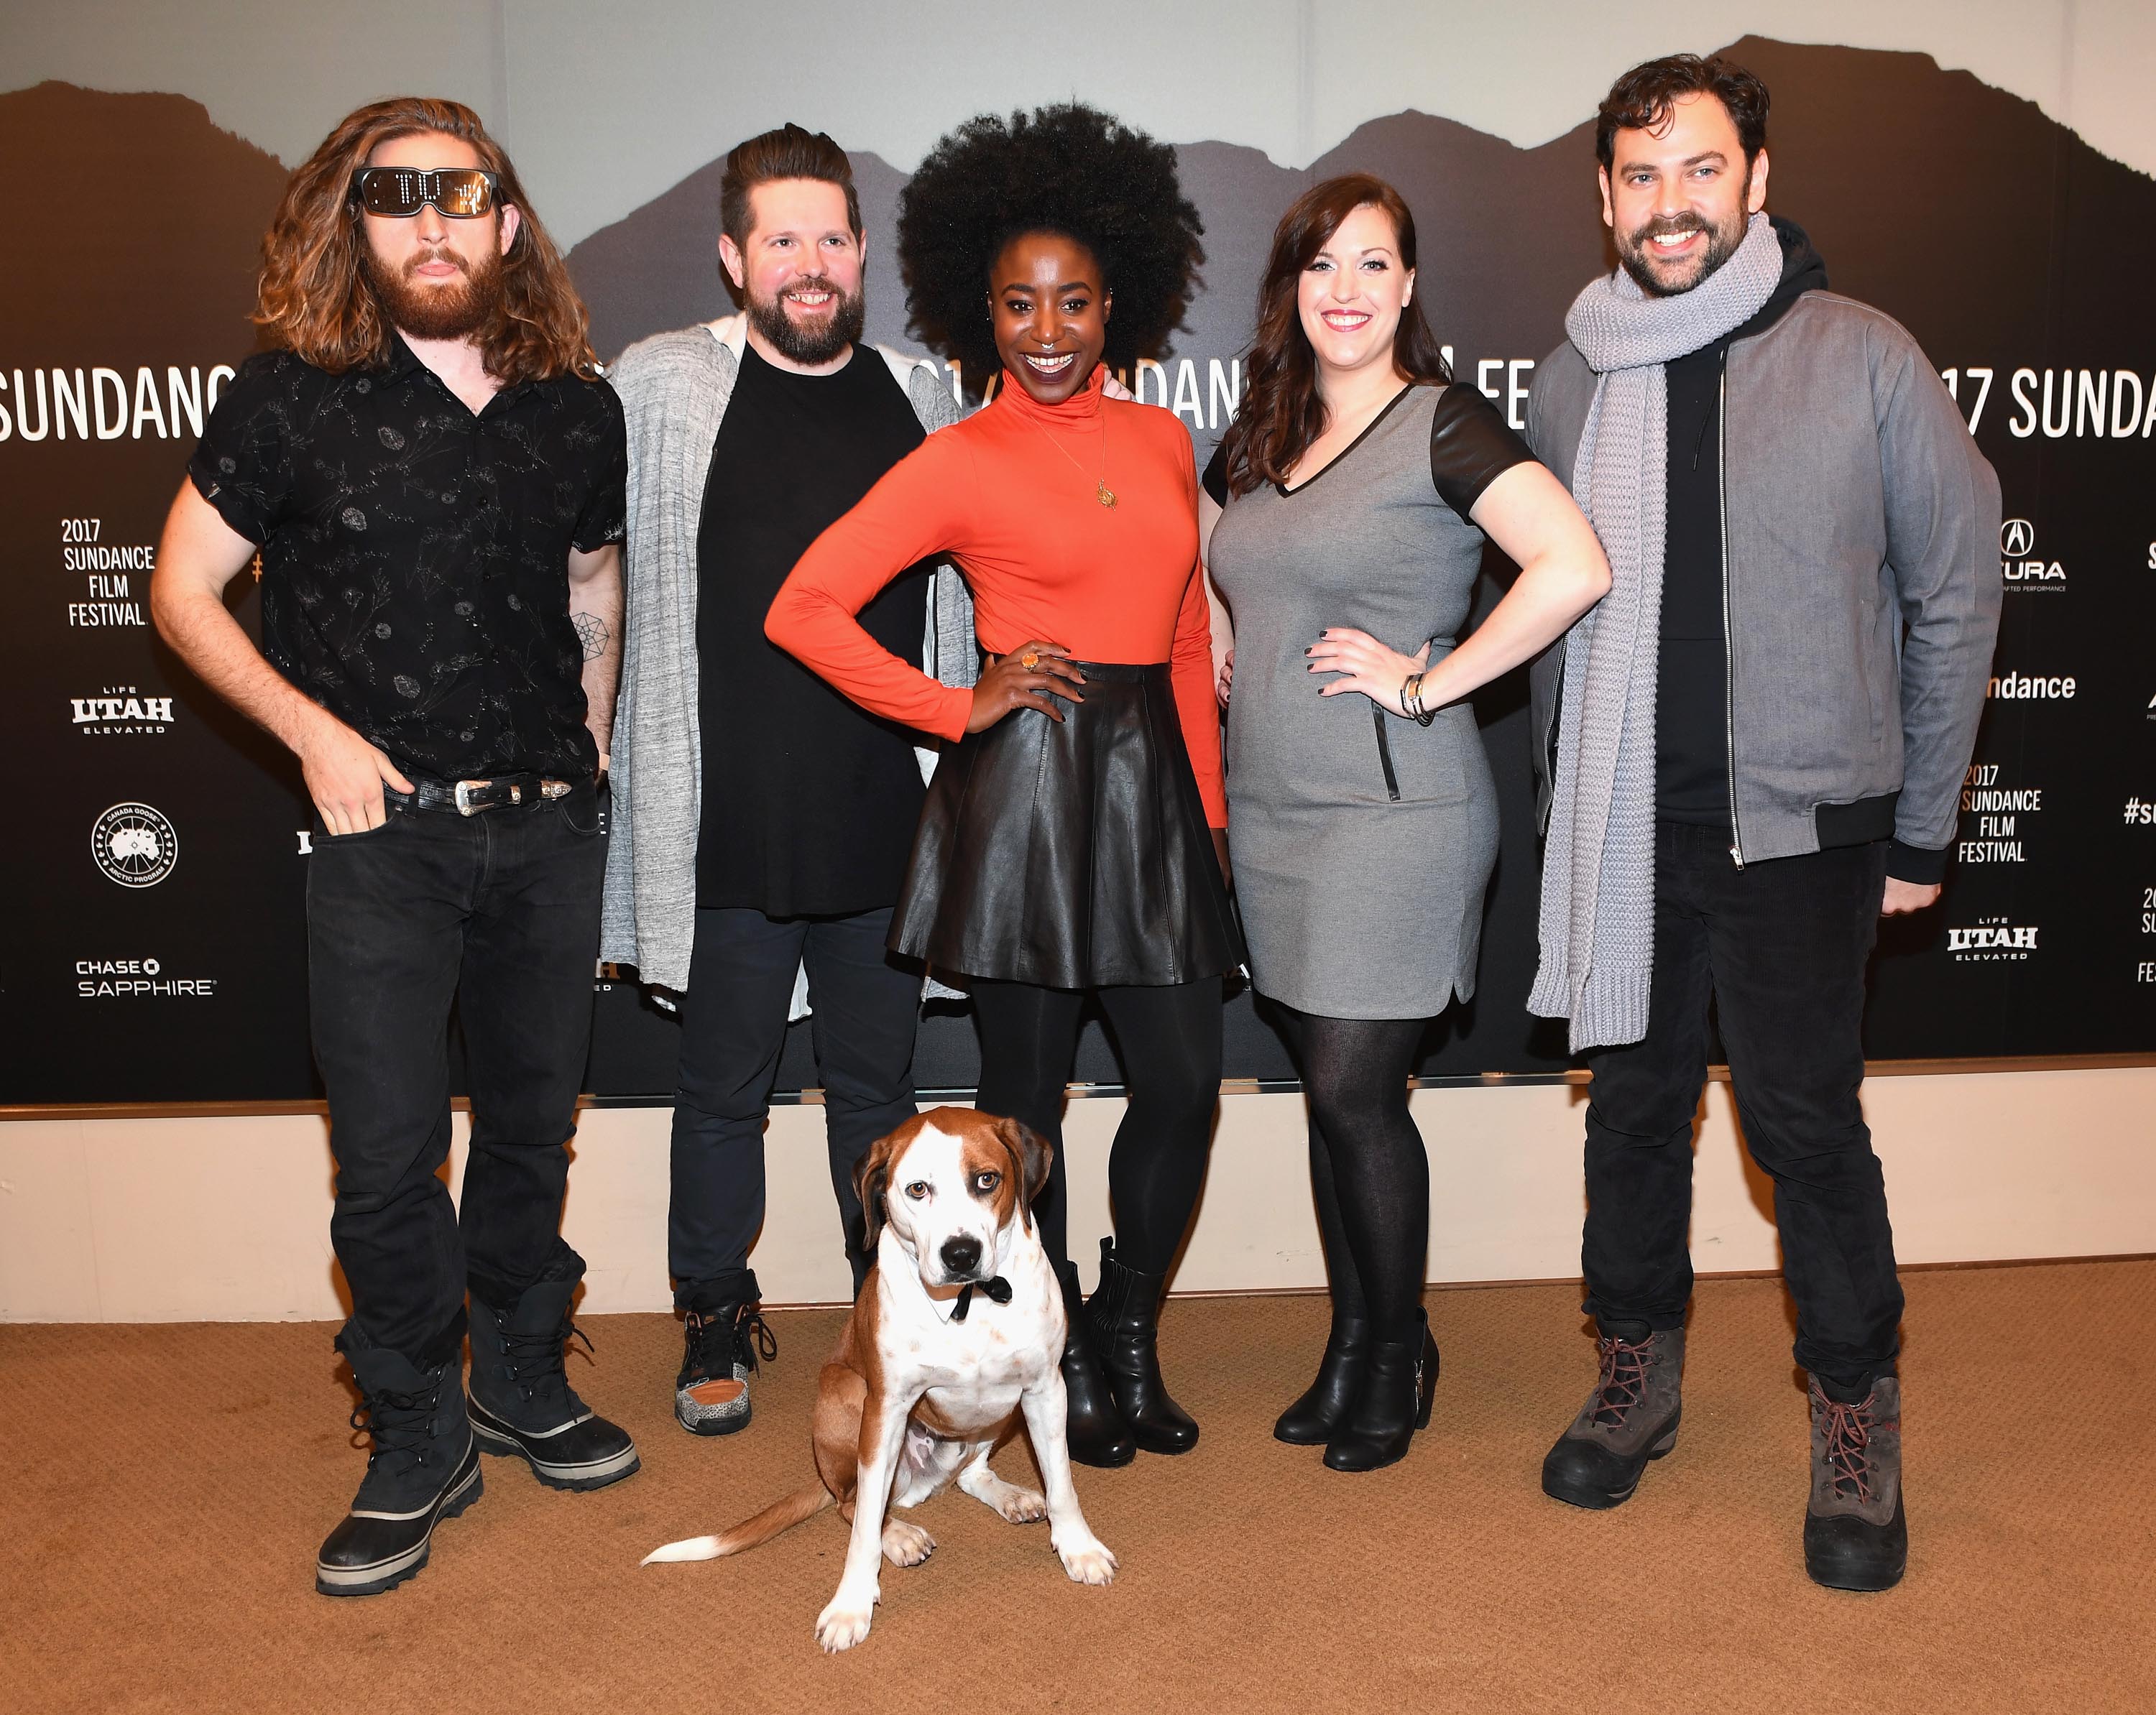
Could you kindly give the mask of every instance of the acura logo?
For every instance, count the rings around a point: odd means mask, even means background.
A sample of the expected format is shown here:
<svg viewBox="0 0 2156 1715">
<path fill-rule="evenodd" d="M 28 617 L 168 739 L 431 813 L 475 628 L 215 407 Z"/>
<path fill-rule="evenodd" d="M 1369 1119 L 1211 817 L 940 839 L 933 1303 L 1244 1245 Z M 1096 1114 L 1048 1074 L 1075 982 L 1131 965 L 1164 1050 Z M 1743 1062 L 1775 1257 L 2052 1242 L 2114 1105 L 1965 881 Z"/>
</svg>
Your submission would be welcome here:
<svg viewBox="0 0 2156 1715">
<path fill-rule="evenodd" d="M 2010 560 L 2026 556 L 2032 551 L 2034 545 L 2033 525 L 2026 519 L 2013 518 L 2004 520 L 2000 533 L 2001 554 Z"/>
</svg>

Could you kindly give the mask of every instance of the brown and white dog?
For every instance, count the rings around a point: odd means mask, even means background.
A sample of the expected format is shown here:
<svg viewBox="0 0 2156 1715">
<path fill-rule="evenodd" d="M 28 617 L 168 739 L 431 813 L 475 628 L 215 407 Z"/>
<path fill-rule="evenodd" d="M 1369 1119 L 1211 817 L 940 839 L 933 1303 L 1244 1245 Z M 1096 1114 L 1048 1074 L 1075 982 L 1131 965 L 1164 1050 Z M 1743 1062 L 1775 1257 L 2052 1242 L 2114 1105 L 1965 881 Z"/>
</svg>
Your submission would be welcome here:
<svg viewBox="0 0 2156 1715">
<path fill-rule="evenodd" d="M 1067 1329 L 1062 1296 L 1029 1211 L 1047 1174 L 1051 1146 L 1018 1122 L 942 1106 L 912 1119 L 872 1146 L 858 1174 L 875 1262 L 820 1381 L 811 1435 L 820 1485 L 796 1492 L 726 1533 L 668 1544 L 644 1563 L 716 1559 L 757 1546 L 835 1503 L 852 1528 L 839 1587 L 816 1622 L 817 1641 L 828 1653 L 848 1649 L 866 1637 L 880 1595 L 880 1556 L 901 1567 L 924 1562 L 936 1544 L 920 1526 L 886 1517 L 887 1506 L 914 1508 L 951 1482 L 1015 1523 L 1050 1520 L 1051 1543 L 1072 1581 L 1100 1585 L 1112 1581 L 1118 1562 L 1086 1523 L 1073 1486 L 1065 1438 L 1066 1399 L 1060 1364 Z M 990 1469 L 990 1456 L 1014 1434 L 1022 1415 L 1047 1489 L 1044 1496 L 1004 1481 Z"/>
</svg>

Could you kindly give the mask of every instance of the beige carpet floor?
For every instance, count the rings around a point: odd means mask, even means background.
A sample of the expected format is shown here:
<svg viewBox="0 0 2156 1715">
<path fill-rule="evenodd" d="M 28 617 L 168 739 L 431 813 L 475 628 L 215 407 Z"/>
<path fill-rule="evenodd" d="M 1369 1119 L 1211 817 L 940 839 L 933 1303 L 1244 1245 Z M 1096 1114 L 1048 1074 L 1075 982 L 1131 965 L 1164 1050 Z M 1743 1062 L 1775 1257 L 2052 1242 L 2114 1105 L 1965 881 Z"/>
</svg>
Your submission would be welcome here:
<svg viewBox="0 0 2156 1715">
<path fill-rule="evenodd" d="M 1592 1351 L 1569 1289 L 1541 1286 L 1431 1293 L 1445 1360 L 1434 1424 L 1400 1467 L 1351 1478 L 1269 1438 L 1270 1417 L 1306 1380 L 1325 1326 L 1321 1299 L 1175 1301 L 1163 1335 L 1170 1380 L 1205 1430 L 1194 1454 L 1079 1475 L 1082 1503 L 1124 1570 L 1106 1590 L 1067 1583 L 1040 1527 L 1014 1528 L 954 1492 L 914 1514 L 940 1542 L 926 1566 L 884 1571 L 884 1601 L 867 1643 L 834 1660 L 816 1651 L 810 1627 L 836 1582 L 844 1534 L 833 1513 L 732 1562 L 639 1569 L 659 1542 L 728 1524 L 809 1477 L 806 1414 L 836 1313 L 773 1314 L 781 1353 L 757 1388 L 757 1422 L 736 1438 L 695 1441 L 670 1421 L 677 1324 L 661 1316 L 593 1318 L 597 1360 L 572 1359 L 577 1385 L 639 1439 L 643 1472 L 591 1496 L 544 1491 L 520 1465 L 488 1460 L 483 1501 L 438 1531 L 430 1568 L 388 1596 L 331 1601 L 312 1592 L 311 1559 L 359 1474 L 326 1325 L 0 1327 L 0 1707 L 11 1711 L 432 1712 L 916 1710 L 963 1715 L 1018 1711 L 1865 1712 L 2122 1712 L 2156 1710 L 2156 1262 L 2134 1261 L 1912 1274 L 1904 1365 L 1912 1560 L 1902 1588 L 1868 1598 L 1816 1590 L 1801 1569 L 1806 1418 L 1778 1282 L 1709 1282 L 1698 1292 L 1681 1441 L 1621 1510 L 1589 1515 L 1539 1494 L 1538 1461 L 1591 1380 Z M 1027 1476 L 1023 1442 L 1000 1462 Z"/>
</svg>

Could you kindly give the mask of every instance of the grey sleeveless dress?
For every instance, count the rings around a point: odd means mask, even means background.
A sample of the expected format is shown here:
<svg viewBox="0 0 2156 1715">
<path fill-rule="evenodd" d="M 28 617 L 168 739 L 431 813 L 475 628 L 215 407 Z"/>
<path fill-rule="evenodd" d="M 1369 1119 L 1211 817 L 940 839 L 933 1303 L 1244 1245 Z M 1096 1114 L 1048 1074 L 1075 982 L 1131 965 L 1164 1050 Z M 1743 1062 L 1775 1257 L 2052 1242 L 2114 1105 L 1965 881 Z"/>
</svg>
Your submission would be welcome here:
<svg viewBox="0 0 2156 1715">
<path fill-rule="evenodd" d="M 1463 703 L 1442 709 L 1430 727 L 1385 712 L 1361 694 L 1317 695 L 1328 678 L 1307 673 L 1304 653 L 1328 626 L 1357 627 L 1405 654 L 1433 638 L 1432 662 L 1449 651 L 1468 612 L 1485 539 L 1466 515 L 1491 480 L 1532 454 L 1474 387 L 1409 387 L 1330 465 L 1290 492 L 1269 485 L 1228 497 L 1221 456 L 1206 473 L 1206 488 L 1224 510 L 1212 535 L 1208 566 L 1233 616 L 1236 658 L 1224 750 L 1232 863 L 1255 984 L 1260 993 L 1306 1012 L 1358 1020 L 1428 1017 L 1473 993 L 1484 897 L 1496 852 L 1498 822 L 1493 783 L 1472 710 Z"/>
</svg>

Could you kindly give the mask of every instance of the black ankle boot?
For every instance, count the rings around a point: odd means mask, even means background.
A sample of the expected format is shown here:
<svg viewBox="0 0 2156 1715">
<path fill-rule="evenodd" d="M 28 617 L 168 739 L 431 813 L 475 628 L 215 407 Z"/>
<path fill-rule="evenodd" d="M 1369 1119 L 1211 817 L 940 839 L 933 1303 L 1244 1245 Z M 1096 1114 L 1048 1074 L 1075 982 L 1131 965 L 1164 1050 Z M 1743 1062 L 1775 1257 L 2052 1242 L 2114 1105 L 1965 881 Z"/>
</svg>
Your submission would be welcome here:
<svg viewBox="0 0 2156 1715">
<path fill-rule="evenodd" d="M 1101 1469 L 1125 1466 L 1135 1460 L 1137 1446 L 1122 1417 L 1090 1344 L 1086 1308 L 1074 1264 L 1065 1262 L 1055 1266 L 1066 1309 L 1067 1332 L 1060 1366 L 1066 1389 L 1066 1442 L 1072 1462 Z"/>
<path fill-rule="evenodd" d="M 470 1417 L 473 1431 L 487 1452 L 524 1457 L 541 1482 L 552 1487 L 580 1491 L 599 1488 L 635 1473 L 641 1462 L 629 1433 L 593 1412 L 568 1385 L 564 1368 L 564 1344 L 572 1336 L 583 1338 L 570 1320 L 569 1303 L 583 1268 L 575 1261 L 526 1288 L 512 1307 L 488 1305 L 475 1290 L 470 1298 L 470 1335 L 472 1354 Z"/>
<path fill-rule="evenodd" d="M 1164 1276 L 1141 1274 L 1116 1260 L 1112 1238 L 1102 1239 L 1101 1280 L 1086 1308 L 1091 1333 L 1099 1347 L 1101 1364 L 1122 1416 L 1141 1449 L 1171 1455 L 1188 1451 L 1199 1440 L 1199 1426 L 1168 1395 L 1159 1371 L 1157 1353 L 1158 1312 L 1165 1283 Z"/>
<path fill-rule="evenodd" d="M 1343 1472 L 1367 1472 L 1393 1464 L 1406 1456 L 1414 1432 L 1429 1423 L 1440 1356 L 1424 1313 L 1419 1312 L 1417 1334 L 1405 1341 L 1372 1341 L 1363 1383 L 1351 1413 L 1327 1444 L 1323 1462 L 1328 1468 Z"/>
<path fill-rule="evenodd" d="M 1336 1313 L 1316 1380 L 1277 1420 L 1273 1432 L 1277 1440 L 1292 1445 L 1325 1445 L 1350 1412 L 1366 1371 L 1369 1342 L 1369 1325 L 1366 1318 L 1343 1317 Z"/>
<path fill-rule="evenodd" d="M 369 1430 L 373 1442 L 367 1472 L 347 1515 L 328 1536 L 317 1556 L 316 1589 L 328 1596 L 364 1595 L 388 1590 L 415 1575 L 429 1561 L 432 1531 L 441 1518 L 457 1517 L 483 1493 L 477 1446 L 468 1421 L 456 1362 L 448 1361 L 422 1370 L 394 1350 L 350 1345 L 341 1337 L 364 1400 L 352 1416 L 352 1427 Z"/>
</svg>

